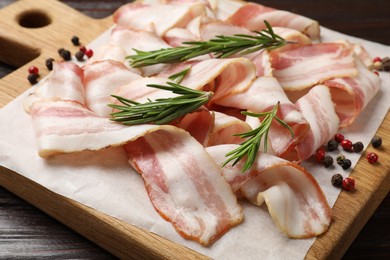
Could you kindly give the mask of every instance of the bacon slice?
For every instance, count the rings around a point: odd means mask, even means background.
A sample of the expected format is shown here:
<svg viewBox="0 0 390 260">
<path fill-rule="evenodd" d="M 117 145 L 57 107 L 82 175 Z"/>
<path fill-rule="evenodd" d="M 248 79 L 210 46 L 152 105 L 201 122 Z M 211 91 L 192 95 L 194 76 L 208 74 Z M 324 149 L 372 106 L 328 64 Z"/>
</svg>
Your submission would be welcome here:
<svg viewBox="0 0 390 260">
<path fill-rule="evenodd" d="M 175 27 L 182 28 L 186 26 L 186 24 L 194 18 L 206 12 L 204 3 L 182 3 L 158 5 L 151 5 L 135 2 L 137 3 L 131 3 L 121 6 L 114 14 L 114 22 L 117 24 L 131 27 L 135 29 L 143 30 L 153 32 L 160 36 L 163 36 L 170 29 Z"/>
<path fill-rule="evenodd" d="M 323 192 L 311 174 L 298 165 L 280 158 L 267 154 L 259 153 L 253 166 L 247 172 L 241 173 L 240 169 L 241 163 L 233 167 L 228 165 L 222 168 L 223 174 L 235 192 L 240 194 L 254 204 L 260 206 L 265 202 L 272 217 L 279 228 L 290 237 L 295 238 L 303 238 L 316 236 L 326 231 L 330 224 L 331 218 L 331 209 L 328 204 Z M 205 148 L 211 157 L 220 165 L 227 159 L 223 155 L 236 148 L 236 145 L 219 145 Z"/>
<path fill-rule="evenodd" d="M 345 77 L 357 75 L 352 49 L 340 43 L 322 43 L 320 44 L 315 44 L 305 45 L 298 48 L 283 50 L 284 51 L 271 52 L 273 72 L 274 77 L 276 77 L 285 90 L 292 91 L 301 90 L 305 88 L 320 84 L 329 79 L 337 77 Z"/>
<path fill-rule="evenodd" d="M 29 112 L 34 102 L 41 100 L 70 100 L 78 102 L 81 104 L 85 104 L 84 92 L 84 88 L 82 83 L 84 75 L 83 70 L 77 65 L 71 62 L 53 62 L 53 69 L 49 76 L 40 82 L 34 93 L 30 94 L 24 103 L 24 108 L 26 112 Z"/>
<path fill-rule="evenodd" d="M 291 28 L 299 31 L 309 36 L 313 40 L 319 40 L 319 36 L 320 32 L 319 23 L 309 18 L 286 11 L 278 10 L 258 4 L 254 3 L 247 3 L 241 7 L 233 14 L 226 20 L 235 25 L 246 27 L 250 30 L 255 30 L 259 31 L 265 28 L 264 20 L 268 21 L 271 26 Z"/>
<path fill-rule="evenodd" d="M 269 136 L 273 150 L 277 155 L 282 156 L 290 150 L 294 144 L 300 140 L 306 133 L 308 129 L 308 124 L 302 114 L 298 109 L 287 97 L 276 79 L 272 77 L 261 77 L 256 79 L 247 91 L 227 96 L 217 102 L 218 104 L 230 107 L 235 107 L 251 111 L 257 113 L 268 111 L 279 102 L 279 117 L 287 123 L 292 129 L 294 133 L 294 139 L 288 130 L 277 123 L 274 123 L 271 127 Z"/>
<path fill-rule="evenodd" d="M 332 79 L 325 82 L 324 84 L 330 88 L 332 99 L 336 106 L 336 112 L 340 119 L 340 127 L 345 127 L 351 124 L 359 114 L 379 91 L 381 85 L 381 81 L 379 77 L 365 66 L 361 60 L 356 59 L 357 68 L 359 72 L 356 77 L 349 77 Z"/>
<path fill-rule="evenodd" d="M 83 67 L 85 77 L 84 80 L 86 103 L 87 107 L 100 116 L 108 117 L 113 110 L 107 106 L 110 102 L 111 98 L 110 97 L 118 88 L 142 77 L 132 72 L 120 62 L 112 61 L 100 61 L 87 65 Z"/>
<path fill-rule="evenodd" d="M 162 217 L 170 222 L 183 237 L 194 240 L 204 245 L 209 245 L 232 227 L 241 222 L 243 217 L 241 208 L 229 185 L 223 177 L 220 169 L 211 159 L 200 144 L 190 137 L 184 130 L 174 134 L 164 131 L 157 131 L 126 145 L 125 148 L 130 157 L 130 162 L 141 175 L 150 198 L 155 208 Z"/>
<path fill-rule="evenodd" d="M 302 112 L 302 113 L 310 125 L 310 129 L 305 137 L 296 147 L 300 160 L 305 160 L 315 153 L 316 149 L 317 149 L 331 139 L 336 134 L 339 127 L 339 119 L 336 113 L 329 89 L 329 88 L 323 85 L 318 85 L 313 88 L 304 96 L 297 101 L 296 105 Z"/>
</svg>

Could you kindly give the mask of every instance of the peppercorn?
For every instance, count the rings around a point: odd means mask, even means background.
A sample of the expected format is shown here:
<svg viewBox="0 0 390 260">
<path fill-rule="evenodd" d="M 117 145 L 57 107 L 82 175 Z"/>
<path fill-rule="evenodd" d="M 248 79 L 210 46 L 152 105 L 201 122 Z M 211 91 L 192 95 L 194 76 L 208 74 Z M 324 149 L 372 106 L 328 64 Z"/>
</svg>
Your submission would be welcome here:
<svg viewBox="0 0 390 260">
<path fill-rule="evenodd" d="M 344 150 L 347 151 L 352 151 L 352 142 L 349 140 L 345 139 L 341 141 L 341 145 Z"/>
<path fill-rule="evenodd" d="M 377 136 L 374 136 L 371 141 L 372 146 L 375 148 L 377 148 L 381 146 L 382 145 L 382 141 L 381 137 Z"/>
<path fill-rule="evenodd" d="M 328 155 L 324 157 L 323 162 L 324 166 L 327 168 L 328 168 L 333 165 L 333 158 L 330 156 Z"/>
<path fill-rule="evenodd" d="M 62 56 L 62 53 L 66 50 L 63 48 L 59 48 L 58 51 L 57 51 L 60 56 Z"/>
<path fill-rule="evenodd" d="M 338 142 L 335 140 L 330 140 L 327 144 L 327 150 L 329 151 L 333 151 L 337 150 L 338 146 Z"/>
<path fill-rule="evenodd" d="M 79 61 L 83 61 L 84 59 L 84 52 L 80 51 L 77 51 L 75 55 L 76 59 Z"/>
<path fill-rule="evenodd" d="M 338 187 L 342 187 L 342 184 L 343 178 L 341 174 L 334 174 L 331 179 L 331 182 L 333 186 Z"/>
<path fill-rule="evenodd" d="M 341 154 L 337 156 L 336 159 L 337 162 L 340 166 L 342 162 L 342 161 L 346 159 L 344 155 Z"/>
<path fill-rule="evenodd" d="M 352 163 L 351 162 L 349 159 L 345 159 L 341 161 L 340 164 L 343 169 L 346 170 L 350 168 Z"/>
<path fill-rule="evenodd" d="M 75 36 L 74 35 L 71 39 L 72 43 L 76 46 L 79 46 L 80 44 L 79 37 Z"/>
<path fill-rule="evenodd" d="M 92 49 L 88 49 L 85 51 L 85 55 L 89 58 L 91 58 L 93 55 L 94 54 Z"/>
<path fill-rule="evenodd" d="M 86 52 L 86 47 L 84 46 L 82 46 L 78 49 L 84 53 Z"/>
<path fill-rule="evenodd" d="M 342 182 L 342 186 L 344 190 L 349 191 L 353 189 L 354 189 L 355 185 L 355 180 L 352 178 L 345 178 Z"/>
<path fill-rule="evenodd" d="M 368 162 L 372 164 L 377 162 L 378 160 L 378 155 L 375 153 L 371 152 L 367 154 L 366 157 L 368 161 Z"/>
<path fill-rule="evenodd" d="M 66 50 L 63 50 L 60 55 L 65 61 L 67 61 L 71 60 L 71 55 L 70 51 Z"/>
<path fill-rule="evenodd" d="M 320 162 L 324 159 L 325 155 L 325 152 L 323 148 L 321 148 L 323 147 L 319 148 L 316 150 L 316 154 L 315 155 L 318 162 Z"/>
<path fill-rule="evenodd" d="M 45 64 L 47 68 L 47 69 L 51 71 L 53 68 L 53 63 L 54 59 L 52 58 L 48 58 L 47 60 L 46 58 Z"/>
<path fill-rule="evenodd" d="M 38 74 L 33 73 L 29 73 L 28 77 L 27 78 L 30 83 L 31 85 L 32 83 L 32 85 L 37 83 L 38 75 Z"/>
<path fill-rule="evenodd" d="M 390 71 L 390 58 L 388 57 L 386 57 L 382 59 L 382 63 L 380 67 L 379 66 L 378 70 L 383 71 Z"/>
<path fill-rule="evenodd" d="M 343 135 L 339 133 L 337 134 L 336 134 L 334 139 L 339 143 L 344 140 L 344 135 Z"/>
<path fill-rule="evenodd" d="M 353 151 L 357 153 L 361 152 L 364 148 L 364 146 L 362 142 L 355 142 L 353 145 Z"/>
<path fill-rule="evenodd" d="M 35 66 L 30 66 L 28 70 L 29 73 L 32 74 L 30 73 L 35 74 L 39 74 L 39 69 Z"/>
</svg>

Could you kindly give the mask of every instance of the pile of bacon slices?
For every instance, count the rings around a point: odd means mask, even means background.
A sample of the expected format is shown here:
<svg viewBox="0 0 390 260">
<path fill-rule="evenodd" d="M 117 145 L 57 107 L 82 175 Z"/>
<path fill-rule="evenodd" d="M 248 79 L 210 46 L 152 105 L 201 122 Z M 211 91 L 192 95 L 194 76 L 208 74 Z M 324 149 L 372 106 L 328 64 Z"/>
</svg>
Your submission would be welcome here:
<svg viewBox="0 0 390 260">
<path fill-rule="evenodd" d="M 319 43 L 320 35 L 318 23 L 305 17 L 256 4 L 227 0 L 160 1 L 156 0 L 126 4 L 114 14 L 115 26 L 107 43 L 95 51 L 95 56 L 82 66 L 69 62 L 55 62 L 53 70 L 36 88 L 26 101 L 25 108 L 31 115 L 41 157 L 48 157 L 54 154 L 103 149 L 110 146 L 123 146 L 129 157 L 129 163 L 142 177 L 150 199 L 158 213 L 165 219 L 185 238 L 194 240 L 208 246 L 231 228 L 243 221 L 244 213 L 237 199 L 246 199 L 259 206 L 265 202 L 276 225 L 291 238 L 299 238 L 315 236 L 327 231 L 331 219 L 331 210 L 321 189 L 313 177 L 298 163 L 308 158 L 322 145 L 332 138 L 338 129 L 350 125 L 380 88 L 380 78 L 370 71 L 371 60 L 363 47 L 346 42 Z M 268 21 L 278 35 L 295 43 L 270 51 L 265 50 L 239 57 L 216 59 L 210 55 L 177 64 L 161 64 L 140 68 L 132 68 L 124 57 L 135 53 L 133 49 L 148 51 L 178 46 L 184 41 L 208 40 L 218 35 L 249 34 L 265 29 L 264 20 Z M 168 125 L 149 124 L 126 126 L 110 120 L 111 108 L 106 105 L 112 102 L 112 93 L 142 103 L 172 94 L 163 90 L 145 87 L 149 83 L 166 84 L 169 76 L 188 67 L 191 69 L 180 84 L 198 90 L 211 90 L 215 93 L 208 105 Z M 276 123 L 271 127 L 268 153 L 259 152 L 251 170 L 241 173 L 242 163 L 220 167 L 226 159 L 225 154 L 235 148 L 242 140 L 233 134 L 245 132 L 261 124 L 257 118 L 244 118 L 239 111 L 261 112 L 269 110 L 280 101 L 278 116 L 292 128 L 294 136 L 285 128 Z"/>
</svg>

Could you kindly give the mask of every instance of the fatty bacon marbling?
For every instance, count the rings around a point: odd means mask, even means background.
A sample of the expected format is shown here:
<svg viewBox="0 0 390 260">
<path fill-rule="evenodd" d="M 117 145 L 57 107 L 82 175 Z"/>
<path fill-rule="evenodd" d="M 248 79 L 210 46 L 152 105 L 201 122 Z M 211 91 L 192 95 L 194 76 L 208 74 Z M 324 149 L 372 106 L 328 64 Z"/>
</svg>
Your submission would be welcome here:
<svg viewBox="0 0 390 260">
<path fill-rule="evenodd" d="M 204 245 L 209 245 L 231 228 L 242 221 L 243 213 L 230 187 L 222 175 L 221 169 L 208 155 L 201 144 L 187 132 L 174 126 L 146 124 L 128 127 L 114 122 L 107 117 L 101 117 L 76 100 L 64 100 L 41 96 L 28 103 L 28 109 L 32 118 L 32 123 L 35 131 L 40 156 L 47 157 L 59 153 L 67 153 L 103 149 L 110 146 L 124 146 L 130 157 L 130 162 L 143 178 L 144 182 L 152 203 L 161 216 L 172 223 L 175 228 L 182 236 L 196 241 Z M 78 65 L 70 66 L 66 63 L 55 65 L 52 74 L 48 76 L 47 82 L 53 82 L 50 77 L 59 73 L 59 69 L 65 67 L 67 71 L 60 70 L 63 74 L 68 75 L 79 70 Z M 73 87 L 57 80 L 56 84 L 42 87 L 59 88 Z M 74 81 L 82 82 L 82 74 L 73 74 Z"/>
</svg>

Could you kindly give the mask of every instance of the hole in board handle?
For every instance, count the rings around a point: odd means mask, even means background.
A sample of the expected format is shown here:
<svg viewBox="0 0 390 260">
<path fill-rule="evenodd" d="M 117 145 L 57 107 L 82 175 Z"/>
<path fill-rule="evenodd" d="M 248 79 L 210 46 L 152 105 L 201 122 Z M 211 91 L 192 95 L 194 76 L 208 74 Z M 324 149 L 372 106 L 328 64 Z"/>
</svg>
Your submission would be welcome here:
<svg viewBox="0 0 390 260">
<path fill-rule="evenodd" d="M 47 14 L 40 10 L 27 10 L 29 11 L 25 11 L 20 14 L 19 15 L 17 19 L 20 26 L 27 28 L 39 28 L 44 27 L 48 25 L 52 22 L 50 18 Z"/>
</svg>

